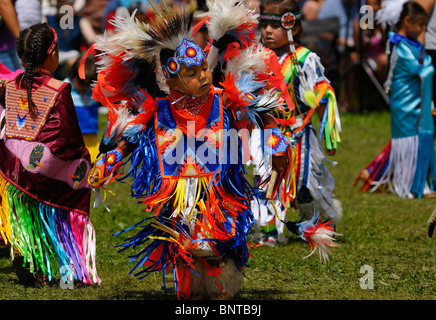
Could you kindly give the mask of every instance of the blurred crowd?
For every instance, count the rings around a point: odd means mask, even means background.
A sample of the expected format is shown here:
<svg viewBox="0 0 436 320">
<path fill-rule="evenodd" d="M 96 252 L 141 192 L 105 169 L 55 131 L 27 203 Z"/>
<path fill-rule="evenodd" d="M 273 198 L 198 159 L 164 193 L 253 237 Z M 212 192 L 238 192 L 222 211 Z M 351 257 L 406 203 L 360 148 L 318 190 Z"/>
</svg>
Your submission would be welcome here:
<svg viewBox="0 0 436 320">
<path fill-rule="evenodd" d="M 376 23 L 374 19 L 376 12 L 381 8 L 383 0 L 299 0 L 304 25 L 303 44 L 320 56 L 328 76 L 337 93 L 341 111 L 363 111 L 369 109 L 383 110 L 388 109 L 388 101 L 382 88 L 387 75 L 388 61 L 386 52 L 387 29 L 386 25 Z M 115 16 L 123 11 L 136 12 L 137 17 L 144 20 L 153 19 L 154 11 L 148 0 L 137 1 L 125 0 L 81 0 L 77 1 L 65 0 L 61 1 L 49 0 L 0 0 L 0 61 L 11 70 L 21 68 L 15 50 L 15 40 L 20 30 L 38 22 L 45 21 L 56 30 L 59 37 L 60 55 L 60 62 L 54 76 L 62 80 L 68 77 L 72 67 L 94 41 L 96 36 L 105 32 L 109 34 L 115 32 L 115 28 L 110 22 Z M 209 40 L 205 25 L 196 35 L 195 41 L 204 48 Z M 431 15 L 435 0 L 417 0 Z M 261 0 L 246 0 L 246 5 L 254 10 L 258 10 Z M 198 0 L 198 13 L 207 11 L 206 0 Z M 187 0 L 166 0 L 181 6 Z M 433 48 L 427 48 L 432 53 Z M 158 4 L 159 0 L 152 0 Z"/>
</svg>

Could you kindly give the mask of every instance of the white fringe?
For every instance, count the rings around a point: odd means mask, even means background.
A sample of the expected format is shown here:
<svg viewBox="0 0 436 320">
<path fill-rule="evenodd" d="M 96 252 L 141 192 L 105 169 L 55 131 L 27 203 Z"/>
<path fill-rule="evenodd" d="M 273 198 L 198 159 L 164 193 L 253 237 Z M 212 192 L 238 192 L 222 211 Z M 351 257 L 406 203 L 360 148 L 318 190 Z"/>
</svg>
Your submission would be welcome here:
<svg viewBox="0 0 436 320">
<path fill-rule="evenodd" d="M 414 196 L 410 192 L 412 187 L 416 169 L 418 147 L 419 141 L 418 136 L 411 136 L 413 137 L 397 138 L 393 138 L 391 141 L 391 148 L 388 166 L 382 177 L 377 181 L 371 182 L 374 187 L 370 190 L 373 192 L 383 184 L 387 184 L 391 192 L 396 194 L 402 198 L 410 198 Z"/>
</svg>

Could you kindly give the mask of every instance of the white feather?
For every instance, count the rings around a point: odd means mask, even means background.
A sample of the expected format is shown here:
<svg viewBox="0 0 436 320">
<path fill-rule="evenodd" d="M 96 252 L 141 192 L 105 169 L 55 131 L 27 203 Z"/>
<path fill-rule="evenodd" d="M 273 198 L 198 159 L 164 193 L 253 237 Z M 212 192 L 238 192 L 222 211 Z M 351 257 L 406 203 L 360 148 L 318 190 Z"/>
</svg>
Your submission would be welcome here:
<svg viewBox="0 0 436 320">
<path fill-rule="evenodd" d="M 208 9 L 207 15 L 210 17 L 207 23 L 210 38 L 214 40 L 220 39 L 225 33 L 238 27 L 245 23 L 257 23 L 258 14 L 256 14 L 245 6 L 244 1 L 236 0 L 208 0 L 206 2 Z"/>
<path fill-rule="evenodd" d="M 257 45 L 253 45 L 243 50 L 241 50 L 239 55 L 227 61 L 226 72 L 230 72 L 235 75 L 241 73 L 249 72 L 253 72 L 256 74 L 261 74 L 265 72 L 265 65 L 264 61 L 265 57 L 265 52 L 262 48 Z"/>
<path fill-rule="evenodd" d="M 335 242 L 334 236 L 340 236 L 340 234 L 332 230 L 323 228 L 319 228 L 310 238 L 313 243 L 314 247 L 313 251 L 307 256 L 304 259 L 310 256 L 318 249 L 319 256 L 321 261 L 325 262 L 329 261 L 329 257 L 332 253 L 329 247 L 336 247 L 340 246 Z"/>
<path fill-rule="evenodd" d="M 281 100 L 279 98 L 280 93 L 275 89 L 273 88 L 263 94 L 257 104 L 257 108 L 266 108 L 272 110 L 279 107 L 283 104 Z"/>
<path fill-rule="evenodd" d="M 105 33 L 102 35 L 97 36 L 95 43 L 96 49 L 104 53 L 99 57 L 104 59 L 106 55 L 116 55 L 125 52 L 124 60 L 128 60 L 134 58 L 137 51 L 141 50 L 141 44 L 143 41 L 151 39 L 147 33 L 149 26 L 146 24 L 137 20 L 135 16 L 136 12 L 135 10 L 130 17 L 128 13 L 118 15 L 110 22 L 116 27 L 116 32 L 109 36 Z M 102 60 L 100 64 L 104 67 L 106 61 Z"/>
<path fill-rule="evenodd" d="M 126 128 L 129 122 L 135 119 L 135 116 L 131 114 L 131 113 L 126 105 L 119 105 L 118 110 L 114 108 L 114 112 L 118 114 L 116 121 L 112 124 L 110 133 L 109 131 L 107 135 L 113 139 L 115 138 L 113 137 L 119 137 L 122 135 Z M 103 141 L 105 139 L 106 135 L 103 137 Z"/>
<path fill-rule="evenodd" d="M 408 2 L 408 0 L 384 0 L 382 4 L 382 8 L 376 12 L 376 21 L 379 23 L 386 23 L 392 26 L 396 24 L 398 21 L 400 17 L 403 6 L 405 2 Z"/>
</svg>

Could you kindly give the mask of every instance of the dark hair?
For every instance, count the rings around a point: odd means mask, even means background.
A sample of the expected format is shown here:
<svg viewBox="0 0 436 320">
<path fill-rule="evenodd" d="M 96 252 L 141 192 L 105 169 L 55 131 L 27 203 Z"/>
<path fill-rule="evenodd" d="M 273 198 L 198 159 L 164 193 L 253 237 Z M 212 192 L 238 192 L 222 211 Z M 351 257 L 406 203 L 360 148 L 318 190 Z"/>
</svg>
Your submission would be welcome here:
<svg viewBox="0 0 436 320">
<path fill-rule="evenodd" d="M 402 25 L 406 16 L 409 16 L 413 22 L 418 20 L 424 17 L 427 17 L 428 15 L 426 11 L 419 3 L 412 1 L 408 1 L 403 4 L 403 7 L 399 19 L 394 28 L 396 32 Z"/>
<path fill-rule="evenodd" d="M 26 68 L 23 77 L 25 78 L 27 91 L 28 103 L 29 108 L 32 115 L 37 115 L 37 108 L 32 100 L 32 90 L 33 78 L 38 67 L 46 60 L 48 56 L 47 52 L 54 40 L 54 35 L 52 29 L 45 23 L 40 23 L 32 26 L 21 31 L 17 40 L 17 53 L 22 62 L 26 63 Z"/>
<path fill-rule="evenodd" d="M 87 86 L 87 87 L 91 85 L 93 81 L 97 80 L 97 70 L 95 62 L 93 57 L 91 56 L 87 57 L 84 65 L 85 79 L 80 78 L 79 75 L 79 69 L 82 58 L 82 55 L 75 60 L 73 64 L 69 70 L 69 78 L 72 80 L 76 80 L 82 85 Z"/>
<path fill-rule="evenodd" d="M 294 0 L 263 0 L 259 7 L 261 15 L 263 11 L 266 12 L 279 14 L 283 14 L 287 12 L 297 13 L 300 9 L 298 2 Z M 298 19 L 295 24 L 294 27 L 298 25 L 300 26 L 300 32 L 294 36 L 294 41 L 298 43 L 301 37 L 302 31 L 301 19 Z M 268 7 L 268 11 L 264 10 Z"/>
</svg>

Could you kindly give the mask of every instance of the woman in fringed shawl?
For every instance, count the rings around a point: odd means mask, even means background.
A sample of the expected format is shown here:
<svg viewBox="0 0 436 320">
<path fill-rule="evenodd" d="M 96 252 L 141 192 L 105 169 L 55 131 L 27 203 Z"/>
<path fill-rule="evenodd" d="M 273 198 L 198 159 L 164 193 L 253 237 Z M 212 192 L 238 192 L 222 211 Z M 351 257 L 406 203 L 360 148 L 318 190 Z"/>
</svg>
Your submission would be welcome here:
<svg viewBox="0 0 436 320">
<path fill-rule="evenodd" d="M 86 179 L 91 168 L 89 153 L 84 144 L 71 96 L 71 88 L 69 84 L 54 79 L 51 75 L 58 63 L 58 46 L 56 32 L 45 24 L 37 24 L 21 32 L 17 42 L 18 53 L 26 68 L 24 74 L 20 74 L 2 86 L 1 126 L 0 143 L 0 234 L 5 244 L 10 246 L 11 254 L 18 276 L 25 284 L 32 285 L 39 283 L 46 284 L 52 280 L 59 279 L 61 285 L 71 286 L 75 283 L 91 284 L 100 282 L 95 267 L 95 232 L 89 217 L 91 187 Z"/>
</svg>

